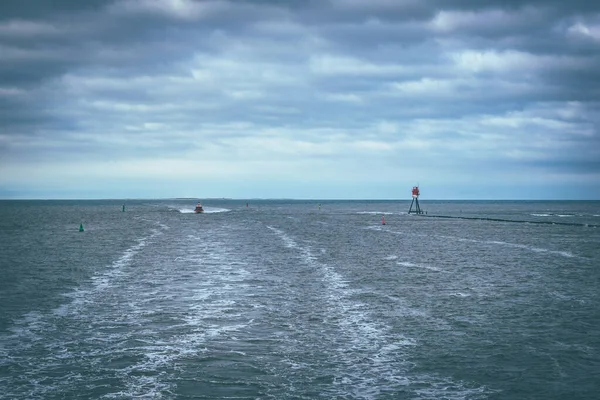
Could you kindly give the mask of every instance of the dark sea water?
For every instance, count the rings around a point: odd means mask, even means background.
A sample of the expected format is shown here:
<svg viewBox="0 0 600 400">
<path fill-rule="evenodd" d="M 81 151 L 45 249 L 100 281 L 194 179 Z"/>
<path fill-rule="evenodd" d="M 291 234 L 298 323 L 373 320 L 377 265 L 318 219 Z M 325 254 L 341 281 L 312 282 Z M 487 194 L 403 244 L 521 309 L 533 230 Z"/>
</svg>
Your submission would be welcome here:
<svg viewBox="0 0 600 400">
<path fill-rule="evenodd" d="M 0 399 L 555 399 L 592 399 L 600 397 L 600 202 L 421 202 L 426 216 L 407 215 L 408 201 L 257 201 L 204 200 L 205 214 L 193 214 L 195 200 L 127 200 L 125 212 L 121 212 L 122 201 L 0 201 Z M 434 214 L 459 218 L 434 218 Z M 77 232 L 81 222 L 86 231 Z"/>
</svg>

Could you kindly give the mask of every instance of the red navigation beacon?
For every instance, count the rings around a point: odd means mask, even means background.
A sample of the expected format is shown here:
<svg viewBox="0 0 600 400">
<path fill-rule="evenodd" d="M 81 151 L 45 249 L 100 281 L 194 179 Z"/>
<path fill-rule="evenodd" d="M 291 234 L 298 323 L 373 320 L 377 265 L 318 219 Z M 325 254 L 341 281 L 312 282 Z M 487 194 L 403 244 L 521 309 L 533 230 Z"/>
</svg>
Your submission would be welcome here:
<svg viewBox="0 0 600 400">
<path fill-rule="evenodd" d="M 420 194 L 419 187 L 415 185 L 412 189 L 412 201 L 409 209 L 408 214 L 414 213 L 419 214 L 423 214 L 423 212 L 420 207 L 418 198 Z M 413 204 L 415 207 L 414 211 L 413 209 Z"/>
<path fill-rule="evenodd" d="M 419 190 L 418 186 L 414 186 L 412 189 L 412 196 L 413 198 L 417 198 L 418 197 L 420 193 L 419 194 Z"/>
</svg>

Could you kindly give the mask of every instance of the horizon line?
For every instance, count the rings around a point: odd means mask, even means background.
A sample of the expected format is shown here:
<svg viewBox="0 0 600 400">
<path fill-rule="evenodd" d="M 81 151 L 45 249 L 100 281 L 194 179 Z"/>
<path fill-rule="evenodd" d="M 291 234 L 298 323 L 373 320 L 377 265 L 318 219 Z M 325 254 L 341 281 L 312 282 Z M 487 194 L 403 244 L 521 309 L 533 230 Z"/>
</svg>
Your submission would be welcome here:
<svg viewBox="0 0 600 400">
<path fill-rule="evenodd" d="M 171 200 L 199 200 L 203 201 L 220 200 L 245 201 L 283 201 L 281 200 L 290 201 L 405 201 L 410 202 L 413 198 L 320 198 L 262 197 L 243 198 L 231 197 L 207 197 L 205 198 L 199 197 L 136 197 L 90 198 L 57 198 L 0 198 L 0 201 L 117 201 L 125 201 L 154 200 L 162 201 Z M 600 201 L 600 199 L 550 199 L 546 198 L 528 199 L 519 198 L 507 199 L 479 198 L 440 198 L 424 199 L 420 198 L 419 201 L 524 201 L 528 202 L 537 201 Z"/>
</svg>

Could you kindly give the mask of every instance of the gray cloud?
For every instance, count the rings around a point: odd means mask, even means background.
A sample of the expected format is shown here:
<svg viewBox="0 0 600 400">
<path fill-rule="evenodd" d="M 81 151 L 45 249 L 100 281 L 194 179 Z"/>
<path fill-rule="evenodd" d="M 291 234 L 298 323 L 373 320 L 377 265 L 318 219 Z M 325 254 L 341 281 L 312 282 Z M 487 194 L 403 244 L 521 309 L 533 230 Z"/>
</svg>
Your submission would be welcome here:
<svg viewBox="0 0 600 400">
<path fill-rule="evenodd" d="M 8 1 L 0 3 L 0 170 L 4 176 L 16 171 L 19 179 L 30 173 L 31 185 L 48 177 L 42 170 L 68 175 L 60 160 L 68 159 L 113 173 L 103 162 L 120 163 L 126 174 L 143 179 L 142 167 L 152 160 L 177 174 L 202 159 L 202 168 L 217 168 L 223 179 L 243 178 L 250 165 L 257 174 L 286 174 L 293 180 L 313 176 L 323 188 L 323 179 L 343 181 L 348 169 L 365 185 L 378 173 L 385 182 L 412 167 L 431 183 L 459 180 L 467 173 L 509 181 L 516 170 L 556 186 L 559 175 L 566 185 L 578 173 L 586 184 L 598 186 L 600 150 L 598 110 L 600 98 L 600 4 L 580 1 L 437 1 L 347 0 L 279 2 L 263 1 L 117 0 L 113 1 Z M 0 191 L 14 194 L 14 178 L 0 180 Z M 598 189 L 589 189 L 590 196 L 599 196 Z M 327 178 L 317 170 L 330 169 Z"/>
</svg>

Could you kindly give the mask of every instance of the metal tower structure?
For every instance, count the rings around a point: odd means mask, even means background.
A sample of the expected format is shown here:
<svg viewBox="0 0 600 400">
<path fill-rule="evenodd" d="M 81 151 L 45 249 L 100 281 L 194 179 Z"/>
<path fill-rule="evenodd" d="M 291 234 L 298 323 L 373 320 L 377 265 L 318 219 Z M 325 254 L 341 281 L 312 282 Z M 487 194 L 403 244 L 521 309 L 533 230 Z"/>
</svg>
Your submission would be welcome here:
<svg viewBox="0 0 600 400">
<path fill-rule="evenodd" d="M 418 186 L 414 186 L 412 189 L 412 201 L 408 212 L 409 214 L 414 213 L 419 214 L 423 214 L 423 212 L 420 207 L 418 198 L 420 194 Z M 415 205 L 415 209 L 413 212 L 413 205 Z"/>
</svg>

